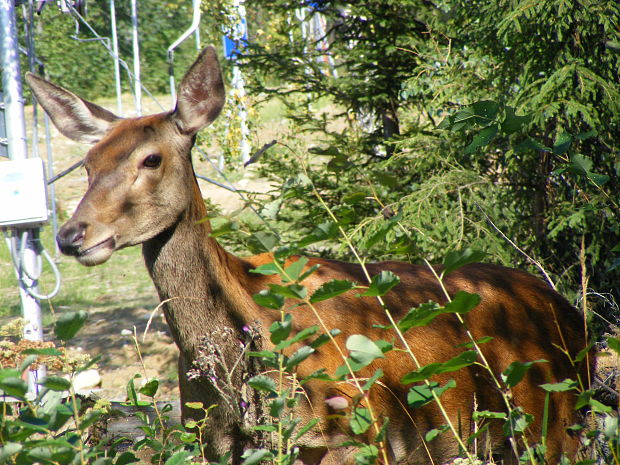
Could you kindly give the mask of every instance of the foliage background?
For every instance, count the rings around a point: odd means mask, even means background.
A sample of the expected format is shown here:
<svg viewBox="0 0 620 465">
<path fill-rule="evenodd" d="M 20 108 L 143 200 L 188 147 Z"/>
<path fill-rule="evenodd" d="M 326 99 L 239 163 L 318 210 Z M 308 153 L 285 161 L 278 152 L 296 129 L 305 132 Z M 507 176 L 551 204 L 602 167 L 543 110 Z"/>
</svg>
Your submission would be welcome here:
<svg viewBox="0 0 620 465">
<path fill-rule="evenodd" d="M 541 272 L 506 237 L 549 272 L 560 291 L 582 306 L 585 293 L 589 304 L 604 320 L 618 322 L 619 244 L 620 107 L 620 5 L 614 1 L 549 0 L 542 2 L 496 0 L 427 2 L 422 0 L 321 1 L 304 4 L 286 0 L 247 0 L 249 42 L 245 45 L 241 62 L 253 104 L 279 99 L 286 111 L 290 129 L 262 159 L 256 170 L 279 186 L 268 196 L 254 199 L 264 218 L 287 240 L 298 239 L 329 218 L 309 193 L 308 175 L 369 259 L 440 260 L 449 249 L 469 246 L 487 251 L 490 260 Z M 113 94 L 112 61 L 100 43 L 75 41 L 75 19 L 47 5 L 37 23 L 36 49 L 51 79 L 90 99 Z M 168 92 L 166 49 L 191 22 L 190 1 L 139 1 L 143 84 L 153 93 Z M 230 3 L 225 1 L 203 2 L 202 42 L 220 44 L 222 28 L 229 27 Z M 131 58 L 129 2 L 117 2 L 120 55 Z M 325 21 L 326 51 L 312 37 L 302 36 L 298 13 L 309 19 L 320 12 Z M 87 19 L 102 36 L 110 35 L 107 2 L 90 2 Z M 177 79 L 196 54 L 190 40 L 174 54 Z M 328 240 L 313 252 L 350 259 L 347 249 Z M 223 239 L 238 247 L 242 234 Z M 334 61 L 333 69 L 323 59 L 328 53 Z M 91 37 L 82 25 L 78 37 Z M 249 229 L 265 228 L 261 223 L 249 223 Z M 396 217 L 405 228 L 394 227 Z"/>
</svg>

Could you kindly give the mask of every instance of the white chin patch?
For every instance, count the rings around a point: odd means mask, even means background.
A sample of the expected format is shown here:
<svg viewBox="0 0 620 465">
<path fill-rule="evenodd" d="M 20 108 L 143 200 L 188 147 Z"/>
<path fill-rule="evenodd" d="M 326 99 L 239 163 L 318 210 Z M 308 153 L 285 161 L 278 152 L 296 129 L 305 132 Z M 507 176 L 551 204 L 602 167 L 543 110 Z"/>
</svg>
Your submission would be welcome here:
<svg viewBox="0 0 620 465">
<path fill-rule="evenodd" d="M 101 246 L 94 249 L 92 249 L 85 254 L 76 257 L 79 263 L 85 266 L 95 266 L 103 263 L 108 260 L 113 253 L 114 249 L 110 247 Z"/>
</svg>

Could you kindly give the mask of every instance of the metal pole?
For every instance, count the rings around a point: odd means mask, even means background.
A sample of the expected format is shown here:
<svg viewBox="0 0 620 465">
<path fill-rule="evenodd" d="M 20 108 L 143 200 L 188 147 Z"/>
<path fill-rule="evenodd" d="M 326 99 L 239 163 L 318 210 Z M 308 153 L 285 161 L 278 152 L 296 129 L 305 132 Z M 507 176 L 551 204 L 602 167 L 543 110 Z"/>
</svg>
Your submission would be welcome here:
<svg viewBox="0 0 620 465">
<path fill-rule="evenodd" d="M 14 0 L 0 0 L 0 20 L 2 77 L 3 93 L 6 115 L 6 126 L 9 154 L 11 160 L 22 160 L 27 158 L 27 142 L 22 90 Z M 40 304 L 36 298 L 29 294 L 28 289 L 37 290 L 37 282 L 26 275 L 24 268 L 35 271 L 38 257 L 38 253 L 34 241 L 38 234 L 38 229 L 13 229 L 12 234 L 17 240 L 11 241 L 13 256 L 21 256 L 19 269 L 17 270 L 21 303 L 25 324 L 23 337 L 27 340 L 42 340 L 43 336 Z M 44 368 L 29 372 L 29 386 L 31 395 L 35 393 L 38 387 L 35 383 L 40 376 L 44 376 Z"/>
<path fill-rule="evenodd" d="M 138 27 L 137 0 L 131 0 L 131 13 L 132 19 L 133 41 L 133 57 L 135 100 L 136 113 L 139 117 L 142 113 L 141 96 L 142 91 L 141 89 L 140 66 L 140 57 L 139 46 Z"/>
<path fill-rule="evenodd" d="M 121 96 L 122 92 L 121 85 L 120 66 L 120 62 L 118 50 L 118 44 L 116 20 L 115 5 L 115 0 L 110 0 L 111 31 L 113 51 L 114 67 L 116 88 L 117 106 L 117 114 L 122 117 L 122 100 Z"/>
<path fill-rule="evenodd" d="M 169 77 L 170 89 L 172 100 L 172 105 L 176 104 L 176 89 L 173 65 L 173 58 L 174 50 L 194 32 L 196 32 L 196 45 L 198 49 L 200 43 L 199 32 L 199 27 L 201 15 L 200 5 L 202 0 L 192 0 L 193 10 L 193 17 L 192 22 L 187 30 L 175 41 L 167 48 L 167 58 L 169 66 Z"/>
</svg>

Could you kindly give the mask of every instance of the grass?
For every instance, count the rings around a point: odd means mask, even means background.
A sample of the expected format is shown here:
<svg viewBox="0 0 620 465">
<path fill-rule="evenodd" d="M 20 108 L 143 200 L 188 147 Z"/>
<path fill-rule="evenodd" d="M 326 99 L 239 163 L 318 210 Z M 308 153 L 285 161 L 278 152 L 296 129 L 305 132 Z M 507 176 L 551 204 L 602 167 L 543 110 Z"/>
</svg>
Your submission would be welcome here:
<svg viewBox="0 0 620 465">
<path fill-rule="evenodd" d="M 140 247 L 133 247 L 115 253 L 107 263 L 96 267 L 84 267 L 73 258 L 59 255 L 56 259 L 62 278 L 61 288 L 57 296 L 53 298 L 54 310 L 79 309 L 87 309 L 109 305 L 113 302 L 118 305 L 122 301 L 132 301 L 138 298 L 152 299 L 155 292 L 142 260 Z M 20 316 L 21 308 L 17 281 L 11 263 L 8 247 L 4 244 L 0 249 L 0 318 L 5 319 Z M 40 292 L 50 292 L 55 282 L 49 264 L 45 263 L 43 273 L 40 280 Z M 54 242 L 50 226 L 45 226 L 41 232 L 43 244 L 50 255 L 55 256 Z M 45 301 L 41 305 L 44 313 L 44 324 L 49 324 L 51 315 L 49 302 Z"/>
</svg>

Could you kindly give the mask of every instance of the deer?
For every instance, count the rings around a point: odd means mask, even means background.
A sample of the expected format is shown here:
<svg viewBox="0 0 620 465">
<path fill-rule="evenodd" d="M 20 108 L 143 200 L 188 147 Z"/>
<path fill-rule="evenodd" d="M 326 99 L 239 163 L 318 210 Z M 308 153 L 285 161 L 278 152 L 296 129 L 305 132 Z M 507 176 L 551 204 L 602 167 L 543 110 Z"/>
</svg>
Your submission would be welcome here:
<svg viewBox="0 0 620 465">
<path fill-rule="evenodd" d="M 56 239 L 62 253 L 76 258 L 85 267 L 104 263 L 119 249 L 141 244 L 144 262 L 162 303 L 164 315 L 179 353 L 178 372 L 183 421 L 204 419 L 204 412 L 186 407 L 187 402 L 202 402 L 203 406 L 218 405 L 207 417 L 209 427 L 204 431 L 208 457 L 215 459 L 230 451 L 232 463 L 241 463 L 243 451 L 257 445 L 247 427 L 259 424 L 265 414 L 253 392 L 246 395 L 247 411 L 238 414 L 213 375 L 219 373 L 207 356 L 216 353 L 230 368 L 238 361 L 244 340 L 259 350 L 274 348 L 266 330 L 281 314 L 258 305 L 251 297 L 271 284 L 281 283 L 279 275 L 256 274 L 251 271 L 274 260 L 271 252 L 240 258 L 226 251 L 211 234 L 205 203 L 195 176 L 191 154 L 197 133 L 217 119 L 225 102 L 225 87 L 215 48 L 206 47 L 180 81 L 174 110 L 146 116 L 121 118 L 107 110 L 31 73 L 25 77 L 35 96 L 63 136 L 91 145 L 84 160 L 89 186 L 71 218 L 60 228 Z M 524 271 L 486 263 L 467 264 L 437 281 L 438 268 L 389 260 L 366 265 L 371 276 L 387 269 L 400 277 L 400 283 L 384 296 L 385 304 L 397 321 L 411 308 L 431 300 L 443 305 L 460 290 L 480 295 L 480 303 L 459 322 L 451 315 L 442 315 L 429 324 L 409 330 L 403 335 L 422 365 L 446 361 L 462 352 L 468 330 L 474 339 L 493 338 L 480 349 L 497 378 L 514 361 L 546 361 L 534 364 L 510 393 L 511 403 L 534 417 L 524 436 L 534 443 L 546 429 L 546 459 L 551 463 L 578 453 L 580 437 L 567 427 L 579 422 L 575 391 L 546 393 L 539 385 L 580 378 L 586 386 L 594 370 L 591 355 L 574 362 L 587 343 L 581 312 L 540 279 Z M 427 442 L 424 434 L 447 423 L 447 416 L 464 440 L 477 428 L 471 416 L 476 411 L 507 412 L 501 390 L 491 382 L 489 371 L 477 364 L 449 373 L 432 377 L 443 385 L 452 378 L 457 385 L 440 396 L 445 416 L 434 402 L 413 410 L 406 404 L 409 387 L 399 381 L 416 366 L 403 350 L 389 352 L 356 375 L 369 378 L 377 367 L 383 370 L 382 378 L 361 401 L 371 403 L 379 418 L 389 418 L 385 438 L 386 457 L 393 464 L 446 463 L 460 454 L 455 436 L 445 433 Z M 352 290 L 316 304 L 316 313 L 287 304 L 294 315 L 293 334 L 316 323 L 318 314 L 327 327 L 341 330 L 331 343 L 323 345 L 295 369 L 301 378 L 321 368 L 332 374 L 343 362 L 339 354 L 349 336 L 360 333 L 374 340 L 385 338 L 386 313 L 374 297 L 361 297 Z M 355 448 L 341 445 L 353 436 L 347 422 L 329 400 L 339 396 L 352 403 L 358 393 L 348 384 L 313 380 L 303 385 L 304 399 L 294 412 L 304 423 L 318 417 L 319 425 L 299 439 L 298 464 L 353 464 Z M 361 265 L 310 256 L 305 268 L 319 267 L 302 282 L 312 292 L 334 278 L 367 285 Z M 499 422 L 491 420 L 485 437 L 490 451 L 508 461 L 517 460 Z M 230 375 L 233 383 L 242 392 L 248 373 L 262 370 L 249 362 Z M 299 255 L 287 258 L 286 267 L 299 259 Z M 201 357 L 207 369 L 196 368 Z M 543 411 L 547 395 L 548 409 Z"/>
</svg>

